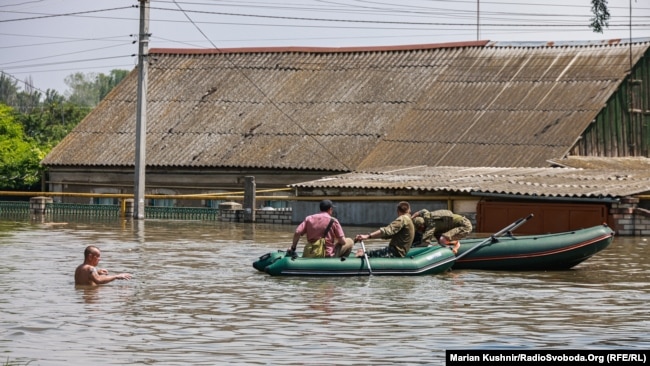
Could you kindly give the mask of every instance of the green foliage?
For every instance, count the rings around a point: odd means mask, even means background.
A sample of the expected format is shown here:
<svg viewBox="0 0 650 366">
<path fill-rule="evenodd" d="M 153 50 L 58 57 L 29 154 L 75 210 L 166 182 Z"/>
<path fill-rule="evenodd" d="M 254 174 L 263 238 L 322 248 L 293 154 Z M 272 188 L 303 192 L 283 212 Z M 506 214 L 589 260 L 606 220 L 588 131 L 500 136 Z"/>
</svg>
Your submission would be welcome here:
<svg viewBox="0 0 650 366">
<path fill-rule="evenodd" d="M 24 82 L 25 88 L 21 92 L 16 80 L 0 72 L 0 190 L 31 190 L 39 188 L 42 175 L 42 169 L 40 162 L 54 146 L 60 142 L 108 93 L 130 73 L 125 70 L 112 70 L 109 75 L 76 73 L 69 76 L 65 80 L 70 89 L 68 98 L 49 88 L 44 94 L 31 86 L 33 83 L 29 79 Z"/>
<path fill-rule="evenodd" d="M 608 20 L 610 19 L 610 15 L 609 11 L 607 7 L 607 0 L 592 0 L 592 7 L 591 9 L 594 15 L 594 17 L 590 19 L 592 21 L 590 26 L 594 32 L 603 33 L 603 27 L 607 28 L 609 25 Z"/>
<path fill-rule="evenodd" d="M 93 107 L 97 105 L 113 88 L 127 76 L 129 72 L 125 70 L 118 70 L 116 69 L 111 71 L 109 75 L 92 73 L 84 74 L 79 72 L 66 77 L 65 82 L 71 90 L 68 100 L 72 103 L 80 106 Z"/>
<path fill-rule="evenodd" d="M 39 106 L 41 95 L 41 93 L 31 86 L 33 81 L 29 78 L 25 81 L 26 89 L 20 92 L 16 81 L 2 73 L 0 76 L 0 101 L 10 106 L 21 113 L 22 113 Z"/>
<path fill-rule="evenodd" d="M 99 95 L 100 101 L 116 86 L 129 74 L 129 71 L 115 69 L 111 70 L 110 74 L 107 76 L 103 74 L 99 74 L 96 80 L 96 86 L 99 90 Z"/>
<path fill-rule="evenodd" d="M 27 190 L 32 189 L 40 181 L 40 161 L 45 155 L 43 151 L 30 141 L 24 137 L 22 126 L 15 121 L 15 112 L 9 107 L 0 103 L 0 188 L 4 189 Z"/>
<path fill-rule="evenodd" d="M 17 81 L 13 80 L 8 76 L 3 73 L 0 73 L 0 101 L 8 105 L 16 105 L 16 99 L 18 94 L 18 90 Z"/>
<path fill-rule="evenodd" d="M 17 118 L 23 127 L 25 134 L 39 144 L 50 148 L 54 146 L 59 142 L 91 111 L 91 107 L 82 107 L 69 102 L 61 101 L 51 101 L 47 104 L 43 104 L 41 108 L 34 110 L 27 114 L 22 114 Z"/>
<path fill-rule="evenodd" d="M 68 95 L 68 99 L 71 103 L 84 106 L 94 106 L 98 104 L 99 100 L 99 91 L 94 86 L 94 81 L 92 81 L 98 77 L 94 73 L 86 74 L 79 72 L 72 74 L 65 78 L 65 82 L 72 92 Z"/>
</svg>

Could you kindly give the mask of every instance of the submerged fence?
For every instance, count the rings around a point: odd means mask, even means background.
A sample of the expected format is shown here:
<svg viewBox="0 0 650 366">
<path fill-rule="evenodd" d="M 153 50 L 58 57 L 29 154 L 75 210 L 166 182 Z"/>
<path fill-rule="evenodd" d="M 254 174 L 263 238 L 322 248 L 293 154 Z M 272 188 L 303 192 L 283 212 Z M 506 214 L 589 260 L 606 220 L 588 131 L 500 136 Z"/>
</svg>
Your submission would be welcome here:
<svg viewBox="0 0 650 366">
<path fill-rule="evenodd" d="M 120 205 L 88 204 L 65 203 L 46 203 L 43 214 L 47 216 L 73 216 L 118 218 L 124 216 Z M 158 219 L 204 220 L 219 220 L 219 208 L 213 208 L 164 207 L 149 206 L 145 208 L 145 218 Z M 0 201 L 0 214 L 7 215 L 28 215 L 32 214 L 30 202 L 24 201 Z"/>
<path fill-rule="evenodd" d="M 11 215 L 72 216 L 102 218 L 131 218 L 133 214 L 133 195 L 128 194 L 108 193 L 41 192 L 22 192 L 0 191 L 0 196 L 13 197 L 29 197 L 29 201 L 0 201 L 0 215 Z M 228 192 L 224 193 L 186 194 L 151 194 L 145 195 L 146 199 L 152 202 L 156 200 L 174 202 L 178 200 L 199 200 L 211 203 L 202 207 L 191 206 L 159 205 L 151 204 L 144 207 L 145 219 L 198 220 L 216 220 L 234 222 L 291 223 L 291 208 L 280 209 L 276 212 L 274 208 L 258 209 L 253 208 L 255 202 L 251 202 L 251 208 L 242 208 L 240 203 L 233 202 L 245 199 L 242 194 L 247 192 Z M 53 201 L 52 197 L 71 197 L 89 199 L 102 198 L 120 201 L 118 204 L 82 203 L 65 203 Z M 276 197 L 272 196 L 261 197 L 261 201 L 276 200 L 286 200 L 289 196 Z M 254 191 L 251 195 L 255 197 L 254 193 L 273 192 L 289 190 L 288 189 L 269 189 Z M 215 202 L 221 202 L 218 207 L 211 207 Z M 251 221 L 251 211 L 256 214 Z"/>
<path fill-rule="evenodd" d="M 169 207 L 145 206 L 145 219 L 192 220 L 244 222 L 243 209 L 230 209 L 226 210 L 215 208 L 185 207 Z M 39 215 L 47 217 L 81 217 L 104 218 L 114 218 L 125 217 L 121 207 L 117 205 L 62 203 L 55 203 L 45 203 L 44 211 Z M 291 224 L 292 210 L 288 208 L 277 210 L 256 210 L 256 222 L 260 223 L 283 224 Z M 24 201 L 0 201 L 0 216 L 23 217 L 30 217 L 33 213 L 30 202 Z"/>
<path fill-rule="evenodd" d="M 160 207 L 150 206 L 145 208 L 145 218 L 169 219 L 192 220 L 219 220 L 219 209 L 211 208 L 196 208 L 174 207 Z"/>
<path fill-rule="evenodd" d="M 0 213 L 17 214 L 30 214 L 30 203 L 26 201 L 0 201 Z"/>
<path fill-rule="evenodd" d="M 62 203 L 46 203 L 45 208 L 45 215 L 72 215 L 100 217 L 119 217 L 121 213 L 120 207 L 116 205 L 88 204 Z"/>
</svg>

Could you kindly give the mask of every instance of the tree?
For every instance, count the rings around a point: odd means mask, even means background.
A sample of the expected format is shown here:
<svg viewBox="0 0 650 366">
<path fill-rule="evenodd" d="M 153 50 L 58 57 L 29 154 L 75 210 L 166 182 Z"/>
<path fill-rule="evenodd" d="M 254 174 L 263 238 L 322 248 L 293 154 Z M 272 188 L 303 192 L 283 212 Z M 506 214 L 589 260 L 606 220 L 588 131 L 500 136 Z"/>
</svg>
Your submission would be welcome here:
<svg viewBox="0 0 650 366">
<path fill-rule="evenodd" d="M 41 93 L 37 89 L 33 87 L 33 82 L 30 76 L 23 82 L 25 86 L 24 90 L 20 91 L 17 84 L 18 80 L 3 73 L 0 77 L 0 102 L 10 106 L 22 114 L 40 106 Z"/>
<path fill-rule="evenodd" d="M 119 83 L 128 75 L 128 70 L 111 70 L 110 75 L 74 73 L 66 78 L 66 82 L 72 90 L 69 99 L 50 88 L 45 92 L 44 99 L 41 91 L 34 88 L 30 77 L 24 82 L 25 88 L 21 91 L 17 85 L 18 80 L 0 71 L 0 190 L 6 189 L 29 190 L 37 188 L 41 178 L 41 169 L 40 162 L 51 149 L 57 144 Z"/>
<path fill-rule="evenodd" d="M 23 91 L 17 93 L 17 104 L 13 108 L 18 110 L 21 113 L 28 113 L 36 108 L 39 108 L 40 106 L 41 93 L 37 89 L 33 87 L 33 79 L 29 76 L 24 82 L 24 87 Z"/>
<path fill-rule="evenodd" d="M 37 186 L 41 175 L 40 162 L 45 155 L 36 145 L 25 139 L 21 125 L 15 121 L 15 113 L 12 108 L 4 104 L 0 104 L 0 189 L 30 190 Z"/>
<path fill-rule="evenodd" d="M 608 27 L 609 25 L 608 20 L 610 19 L 610 15 L 609 11 L 607 7 L 607 0 L 592 0 L 592 11 L 595 17 L 591 18 L 591 22 L 590 26 L 594 32 L 603 33 L 603 27 Z"/>
<path fill-rule="evenodd" d="M 0 75 L 0 101 L 8 105 L 15 105 L 18 91 L 17 81 L 9 76 L 2 72 Z"/>
<path fill-rule="evenodd" d="M 70 88 L 68 99 L 71 103 L 87 107 L 94 107 L 118 84 L 128 75 L 129 71 L 125 70 L 114 69 L 107 75 L 100 73 L 89 73 L 85 74 L 80 72 L 69 75 L 65 80 L 66 85 Z"/>
<path fill-rule="evenodd" d="M 64 81 L 70 89 L 68 99 L 71 103 L 83 106 L 94 107 L 99 103 L 99 91 L 95 87 L 95 81 L 98 75 L 94 73 L 89 73 L 85 74 L 80 72 L 77 72 L 66 77 Z"/>
<path fill-rule="evenodd" d="M 99 99 L 101 100 L 116 86 L 130 73 L 126 70 L 112 69 L 109 75 L 105 75 L 101 73 L 97 76 L 96 81 L 96 87 L 99 92 Z"/>
<path fill-rule="evenodd" d="M 48 90 L 45 99 L 40 108 L 32 110 L 30 113 L 19 114 L 16 118 L 22 125 L 26 136 L 32 139 L 44 149 L 49 150 L 59 142 L 91 111 L 90 107 L 81 106 L 68 102 L 54 90 Z"/>
</svg>

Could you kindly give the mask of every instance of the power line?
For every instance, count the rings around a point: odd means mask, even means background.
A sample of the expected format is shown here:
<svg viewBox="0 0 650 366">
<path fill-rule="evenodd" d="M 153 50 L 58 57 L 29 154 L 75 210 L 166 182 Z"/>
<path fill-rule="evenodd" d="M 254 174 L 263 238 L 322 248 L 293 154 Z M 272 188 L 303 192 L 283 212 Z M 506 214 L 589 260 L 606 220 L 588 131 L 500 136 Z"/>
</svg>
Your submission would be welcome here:
<svg viewBox="0 0 650 366">
<path fill-rule="evenodd" d="M 240 17 L 264 18 L 271 19 L 305 21 L 355 23 L 368 24 L 381 24 L 431 26 L 476 26 L 475 22 L 466 23 L 448 22 L 428 22 L 396 21 L 353 19 L 304 17 L 292 16 L 282 16 L 263 14 L 254 14 L 238 12 L 228 12 L 182 9 L 186 13 L 191 13 Z M 48 14 L 38 13 L 39 15 L 34 17 L 4 20 L 0 20 L 0 22 L 40 19 L 53 17 L 76 16 L 93 13 L 127 9 L 132 7 L 114 8 L 56 14 Z M 569 17 L 574 18 L 574 16 L 554 13 L 528 13 L 494 12 L 485 11 L 481 13 L 488 19 L 490 14 L 497 15 L 501 17 L 513 15 L 518 17 L 529 16 L 558 19 Z M 578 24 L 563 23 L 549 24 L 540 23 L 534 24 L 528 23 L 493 24 L 483 23 L 482 26 L 505 27 L 536 27 L 553 26 L 584 27 L 585 23 L 579 20 L 575 20 Z M 391 11 L 391 15 L 399 16 L 405 14 L 420 14 L 427 17 L 432 15 L 441 16 L 449 16 L 451 9 L 441 9 L 433 13 L 429 12 L 400 10 L 399 15 Z M 457 13 L 454 17 L 459 18 L 473 18 L 476 14 L 470 10 L 452 10 Z M 165 11 L 178 12 L 180 10 L 161 7 L 152 7 L 152 9 Z M 256 9 L 270 8 L 275 9 L 288 7 L 257 6 Z M 194 23 L 221 24 L 220 22 L 198 22 L 194 19 Z M 182 22 L 167 20 L 156 20 L 156 22 Z M 633 16 L 640 19 L 650 18 L 650 16 Z M 23 14 L 35 14 L 26 12 L 13 12 Z M 127 19 L 123 18 L 111 17 L 107 19 Z M 495 18 L 495 20 L 502 20 L 511 18 Z M 289 7 L 288 9 L 295 10 L 296 8 Z M 224 5 L 211 5 L 215 7 Z M 366 11 L 362 14 L 369 15 Z M 511 3 L 499 3 L 503 4 L 513 4 Z"/>
<path fill-rule="evenodd" d="M 19 82 L 25 85 L 25 86 L 38 91 L 44 95 L 48 94 L 46 92 L 38 88 L 31 84 L 27 83 L 27 82 L 20 79 L 11 74 L 8 73 L 2 70 L 0 70 L 0 72 L 1 74 L 11 78 L 18 82 Z"/>
<path fill-rule="evenodd" d="M 3 67 L 3 69 L 12 69 L 21 68 L 36 67 L 51 66 L 55 65 L 75 63 L 84 62 L 97 61 L 113 59 L 129 57 L 135 57 L 135 53 L 130 55 L 125 55 L 105 57 L 74 60 L 63 61 L 38 64 L 22 65 L 17 66 L 13 67 Z"/>
<path fill-rule="evenodd" d="M 9 7 L 20 6 L 32 3 L 37 3 L 45 1 L 46 0 L 34 0 L 32 1 L 26 1 L 21 3 L 15 4 L 8 4 L 0 5 L 0 8 Z"/>
<path fill-rule="evenodd" d="M 86 41 L 97 42 L 97 41 L 124 42 L 124 36 L 117 36 L 94 38 L 61 37 L 44 35 L 28 35 L 9 33 L 0 33 L 0 36 L 28 37 L 43 39 L 63 39 L 60 41 L 49 41 L 42 43 L 1 46 L 0 45 L 0 49 L 18 48 L 27 47 L 32 47 L 48 45 L 70 43 Z"/>
<path fill-rule="evenodd" d="M 267 15 L 253 14 L 226 12 L 195 10 L 184 10 L 183 13 L 192 13 L 208 15 L 219 15 L 241 17 L 262 18 L 267 19 L 324 22 L 368 24 L 390 25 L 427 26 L 476 26 L 476 23 L 439 22 L 414 22 L 374 20 L 350 19 L 319 18 L 311 17 L 301 17 L 289 16 Z M 521 27 L 525 28 L 532 27 L 538 27 L 542 28 L 547 27 L 579 27 L 584 28 L 586 24 L 571 24 L 567 23 L 555 24 L 548 24 L 514 23 L 506 24 L 502 23 L 496 24 L 490 24 L 482 23 L 481 26 L 515 28 Z M 177 9 L 161 8 L 159 7 L 153 8 L 152 9 L 167 11 L 177 12 Z M 650 24 L 643 24 L 643 26 L 650 26 Z"/>
<path fill-rule="evenodd" d="M 79 15 L 94 13 L 110 11 L 128 9 L 135 7 L 134 5 L 130 7 L 124 7 L 105 9 L 93 10 L 78 12 L 67 13 L 57 14 L 44 14 L 37 16 L 25 18 L 18 18 L 12 19 L 0 20 L 0 23 L 5 23 L 10 22 L 32 20 L 50 18 L 61 17 L 65 17 Z M 11 12 L 14 13 L 26 13 L 24 12 Z M 9 13 L 8 11 L 4 13 Z"/>
<path fill-rule="evenodd" d="M 197 19 L 157 19 L 152 22 L 170 30 L 185 24 L 197 26 L 234 26 L 296 29 L 291 38 L 270 37 L 265 30 L 257 31 L 254 37 L 233 37 L 226 39 L 221 38 L 220 42 L 255 43 L 274 41 L 287 42 L 293 40 L 304 42 L 328 40 L 338 43 L 342 40 L 384 40 L 398 38 L 418 39 L 426 37 L 425 43 L 440 43 L 441 33 L 448 37 L 470 39 L 477 24 L 468 20 L 473 19 L 475 15 L 473 4 L 478 0 L 431 0 L 403 3 L 386 0 L 334 0 L 294 3 L 290 1 L 254 0 L 175 1 L 157 0 L 158 7 L 153 8 L 161 14 L 195 14 Z M 561 31 L 566 34 L 577 34 L 584 29 L 588 29 L 589 0 L 582 0 L 586 4 L 578 6 L 563 3 L 529 2 L 522 4 L 517 1 L 480 1 L 486 8 L 481 26 L 483 33 L 516 35 L 547 31 Z M 135 8 L 137 5 L 53 14 L 6 10 L 12 7 L 24 5 L 31 6 L 47 1 L 26 1 L 0 5 L 3 15 L 12 14 L 20 15 L 20 19 L 0 20 L 0 23 L 24 21 L 42 22 L 46 19 L 53 18 L 68 21 L 79 19 L 97 20 L 108 19 L 131 21 L 137 17 L 101 16 L 102 13 Z M 126 56 L 113 55 L 106 57 L 74 59 L 79 52 L 89 53 L 113 47 L 109 46 L 65 54 L 45 55 L 4 64 L 12 66 L 20 62 L 30 62 L 20 70 L 32 67 L 49 67 L 59 65 L 113 59 Z M 650 14 L 642 11 L 650 8 L 636 5 L 634 14 L 620 16 L 620 21 L 610 23 L 610 30 L 627 30 L 633 26 L 636 31 L 650 30 Z M 9 50 L 60 44 L 67 45 L 75 42 L 73 37 L 60 37 L 60 42 L 35 42 L 12 45 L 4 41 L 0 49 Z M 350 30 L 347 34 L 309 37 L 311 29 Z M 170 39 L 164 32 L 160 35 L 154 30 L 152 39 L 198 47 L 187 41 Z M 72 61 L 41 63 L 33 63 L 34 60 L 48 60 L 70 56 Z M 31 37 L 44 40 L 58 38 L 51 35 L 35 36 L 10 34 L 14 36 Z M 87 39 L 79 38 L 80 41 L 120 42 L 104 38 Z M 189 6 L 179 9 L 167 8 L 163 4 L 184 4 Z M 569 14 L 574 9 L 585 9 L 585 17 Z M 204 29 L 200 43 L 212 35 Z M 19 53 L 3 52 L 2 60 Z M 372 35 L 377 30 L 391 32 L 386 35 Z M 397 20 L 397 16 L 409 16 L 406 20 Z M 628 8 L 609 6 L 610 10 Z M 214 20 L 215 18 L 232 20 L 230 21 Z M 496 7 L 508 7 L 497 11 Z M 241 18 L 251 21 L 236 21 Z M 19 67 L 11 67 L 14 72 Z M 283 12 L 275 16 L 274 12 Z M 440 21 L 428 21 L 432 18 Z M 539 6 L 542 11 L 535 11 Z"/>
<path fill-rule="evenodd" d="M 340 162 L 343 166 L 349 170 L 352 169 L 313 135 L 309 133 L 305 128 L 290 116 L 265 92 L 245 73 L 243 71 L 227 54 L 223 54 L 226 60 L 235 67 L 235 68 L 255 89 L 259 91 L 266 100 L 279 112 L 295 125 L 309 137 L 315 141 L 321 148 L 332 156 L 336 161 Z M 198 31 L 205 36 L 208 41 L 212 44 L 215 49 L 220 50 L 205 34 L 199 27 L 195 25 Z M 189 21 L 194 24 L 193 20 L 188 15 L 183 12 Z M 182 8 L 177 4 L 178 7 L 182 12 Z"/>
<path fill-rule="evenodd" d="M 68 56 L 82 53 L 84 54 L 90 51 L 103 50 L 114 47 L 119 47 L 124 46 L 121 44 L 119 45 L 113 45 L 115 46 L 97 48 L 65 53 L 63 54 L 51 55 L 38 58 L 32 58 L 24 60 L 21 60 L 0 64 L 0 66 L 5 67 L 6 65 L 10 65 L 30 61 L 34 61 L 59 57 L 64 56 Z M 69 60 L 64 62 L 70 62 Z M 123 57 L 121 56 L 115 56 L 118 57 Z M 77 61 L 72 61 L 75 62 Z M 28 67 L 30 66 L 25 66 Z"/>
</svg>

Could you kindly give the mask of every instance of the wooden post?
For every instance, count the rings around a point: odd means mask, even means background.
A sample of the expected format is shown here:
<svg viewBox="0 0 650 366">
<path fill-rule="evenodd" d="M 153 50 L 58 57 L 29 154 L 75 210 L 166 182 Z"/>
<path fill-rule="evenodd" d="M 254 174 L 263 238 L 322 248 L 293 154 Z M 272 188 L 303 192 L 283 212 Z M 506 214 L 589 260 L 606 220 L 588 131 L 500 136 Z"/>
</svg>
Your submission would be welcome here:
<svg viewBox="0 0 650 366">
<path fill-rule="evenodd" d="M 256 200 L 255 195 L 256 189 L 255 176 L 245 176 L 244 199 L 244 223 L 250 223 L 255 222 L 255 202 Z"/>
</svg>

